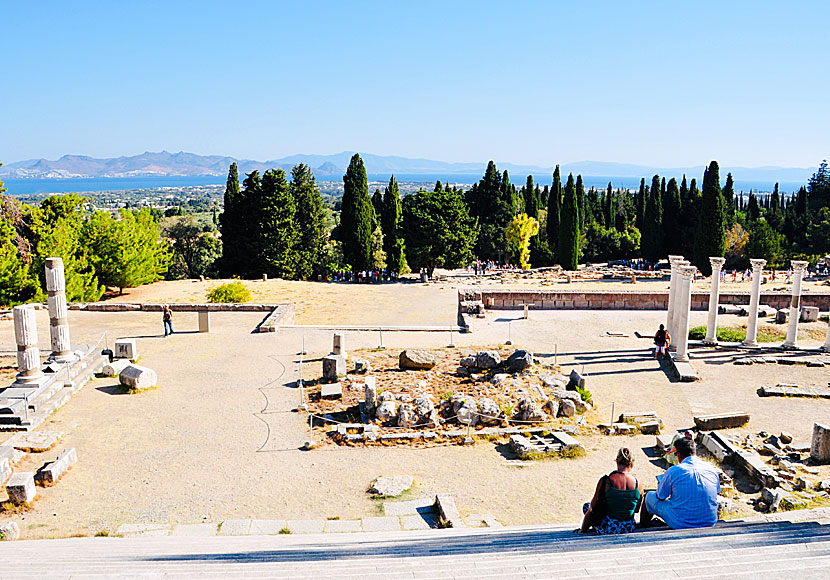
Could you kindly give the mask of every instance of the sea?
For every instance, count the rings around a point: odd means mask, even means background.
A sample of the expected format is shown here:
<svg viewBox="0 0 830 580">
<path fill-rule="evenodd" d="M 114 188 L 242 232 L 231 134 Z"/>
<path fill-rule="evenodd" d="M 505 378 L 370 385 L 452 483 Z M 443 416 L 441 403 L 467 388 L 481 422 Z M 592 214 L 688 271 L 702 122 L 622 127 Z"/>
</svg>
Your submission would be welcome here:
<svg viewBox="0 0 830 580">
<path fill-rule="evenodd" d="M 50 194 L 95 192 L 209 185 L 222 185 L 227 181 L 225 176 L 148 176 L 117 178 L 14 179 L 3 179 L 8 195 Z M 395 174 L 396 181 L 432 184 L 439 180 L 445 184 L 471 185 L 481 179 L 481 175 L 465 174 Z M 640 181 L 640 177 L 584 176 L 583 181 L 586 188 L 605 189 L 610 181 L 615 189 L 620 187 L 632 189 L 638 189 Z M 775 182 L 765 181 L 748 181 L 736 180 L 735 191 L 772 192 Z M 779 190 L 783 193 L 795 192 L 805 183 L 795 182 L 779 182 Z M 552 175 L 533 175 L 535 183 L 543 187 L 551 183 Z M 368 174 L 369 181 L 384 182 L 389 180 L 390 174 Z M 526 182 L 527 175 L 510 175 L 511 180 L 518 188 Z M 317 181 L 341 181 L 341 177 L 321 176 Z M 648 176 L 645 183 L 650 184 L 652 178 Z"/>
</svg>

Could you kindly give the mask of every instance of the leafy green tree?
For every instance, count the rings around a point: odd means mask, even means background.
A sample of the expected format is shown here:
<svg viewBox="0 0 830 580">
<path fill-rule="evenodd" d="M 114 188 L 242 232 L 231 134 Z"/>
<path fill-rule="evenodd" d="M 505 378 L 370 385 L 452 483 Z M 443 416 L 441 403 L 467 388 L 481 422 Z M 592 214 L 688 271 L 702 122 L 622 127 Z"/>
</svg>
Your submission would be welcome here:
<svg viewBox="0 0 830 580">
<path fill-rule="evenodd" d="M 0 181 L 0 196 L 2 200 L 0 207 L 0 304 L 7 306 L 13 306 L 33 299 L 38 290 L 37 284 L 29 277 L 29 267 L 21 255 L 20 248 L 24 241 L 19 235 L 16 225 L 21 225 L 22 213 L 16 201 L 9 196 L 3 195 L 6 190 L 2 181 Z"/>
<path fill-rule="evenodd" d="M 202 231 L 202 229 L 191 216 L 183 216 L 176 220 L 166 228 L 166 236 L 172 240 L 172 247 L 173 253 L 168 274 L 169 278 L 178 279 L 184 278 L 193 279 L 209 273 L 213 265 L 221 254 L 221 247 L 217 239 L 211 235 Z"/>
<path fill-rule="evenodd" d="M 352 157 L 344 179 L 344 193 L 342 201 L 341 222 L 343 252 L 346 263 L 350 265 L 353 271 L 358 271 L 370 269 L 372 260 L 371 251 L 371 236 L 374 229 L 373 207 L 368 194 L 367 176 L 363 162 L 358 153 Z"/>
<path fill-rule="evenodd" d="M 562 197 L 562 189 L 559 165 L 556 165 L 553 175 L 553 181 L 548 201 L 547 221 L 546 225 L 548 244 L 552 253 L 556 260 L 559 239 L 560 221 L 560 216 Z"/>
<path fill-rule="evenodd" d="M 662 222 L 663 214 L 661 194 L 661 185 L 660 176 L 654 174 L 651 187 L 646 194 L 646 204 L 644 212 L 642 235 L 642 254 L 645 259 L 654 262 L 658 261 L 664 254 L 663 233 L 663 224 Z"/>
<path fill-rule="evenodd" d="M 665 197 L 663 201 L 663 227 L 664 255 L 676 255 L 682 252 L 681 226 L 682 220 L 682 211 L 680 191 L 677 182 L 676 178 L 671 178 L 667 184 Z"/>
<path fill-rule="evenodd" d="M 529 269 L 530 265 L 528 261 L 530 252 L 529 247 L 531 237 L 536 236 L 539 230 L 539 223 L 535 218 L 524 214 L 518 214 L 510 223 L 507 229 L 506 235 L 506 239 L 518 256 L 522 269 Z"/>
<path fill-rule="evenodd" d="M 270 276 L 288 279 L 295 279 L 298 257 L 296 251 L 300 236 L 297 229 L 296 214 L 296 202 L 291 192 L 285 173 L 282 169 L 270 169 L 263 174 L 259 202 L 259 218 L 256 233 L 256 243 L 258 251 L 257 267 Z M 252 275 L 259 274 L 251 271 Z"/>
<path fill-rule="evenodd" d="M 777 267 L 782 265 L 784 256 L 782 249 L 782 245 L 784 241 L 784 236 L 774 231 L 764 219 L 759 219 L 753 223 L 749 232 L 749 237 L 746 249 L 750 257 L 766 259 L 770 267 Z"/>
<path fill-rule="evenodd" d="M 401 228 L 401 204 L 398 185 L 393 174 L 390 179 L 389 185 L 384 189 L 383 208 L 381 219 L 384 236 L 384 250 L 386 254 L 387 268 L 391 271 L 402 273 L 408 271 L 405 255 L 405 251 Z"/>
<path fill-rule="evenodd" d="M 508 224 L 513 217 L 518 198 L 506 172 L 502 175 L 498 170 L 494 162 L 490 161 L 482 179 L 470 189 L 466 197 L 471 217 L 475 218 L 480 226 L 479 234 L 476 246 L 476 254 L 483 259 L 499 259 L 503 257 L 507 249 L 504 235 Z"/>
<path fill-rule="evenodd" d="M 815 219 L 809 224 L 807 235 L 807 248 L 811 254 L 823 256 L 830 255 L 830 207 L 821 207 L 816 212 Z"/>
<path fill-rule="evenodd" d="M 458 191 L 429 192 L 421 190 L 406 196 L 402 199 L 403 231 L 409 263 L 414 268 L 426 268 L 431 276 L 436 267 L 456 268 L 468 264 L 473 258 L 472 252 L 478 233 L 476 219 L 470 216 L 467 208 Z"/>
<path fill-rule="evenodd" d="M 381 270 L 387 267 L 387 257 L 385 251 L 383 250 L 384 240 L 384 236 L 381 227 L 377 226 L 372 234 L 371 243 L 371 270 Z"/>
<path fill-rule="evenodd" d="M 699 217 L 694 239 L 694 249 L 692 262 L 704 276 L 708 276 L 712 273 L 709 257 L 718 257 L 724 255 L 725 243 L 725 204 L 721 191 L 719 179 L 719 167 L 717 161 L 712 161 L 709 165 L 704 174 Z"/>
<path fill-rule="evenodd" d="M 817 210 L 823 207 L 830 207 L 830 169 L 828 166 L 827 160 L 823 160 L 820 165 L 817 172 L 812 175 L 808 183 L 809 193 L 809 207 L 813 210 Z"/>
<path fill-rule="evenodd" d="M 99 300 L 105 289 L 99 282 L 89 252 L 82 238 L 82 220 L 69 216 L 60 218 L 40 233 L 35 252 L 32 257 L 32 269 L 38 280 L 41 290 L 37 297 L 45 299 L 46 286 L 44 265 L 47 257 L 59 257 L 63 259 L 65 279 L 65 291 L 68 302 L 93 302 Z"/>
<path fill-rule="evenodd" d="M 297 234 L 294 250 L 295 258 L 295 279 L 309 279 L 313 273 L 322 273 L 320 263 L 327 236 L 326 227 L 326 219 L 321 195 L 310 167 L 302 163 L 295 166 L 292 170 L 292 180 L 290 184 L 290 195 L 293 199 L 296 207 L 296 215 L 295 219 Z"/>
<path fill-rule="evenodd" d="M 558 259 L 564 270 L 576 270 L 578 266 L 580 234 L 578 201 L 576 188 L 572 174 L 570 174 L 565 188 L 560 219 L 559 242 L 559 250 Z"/>
</svg>

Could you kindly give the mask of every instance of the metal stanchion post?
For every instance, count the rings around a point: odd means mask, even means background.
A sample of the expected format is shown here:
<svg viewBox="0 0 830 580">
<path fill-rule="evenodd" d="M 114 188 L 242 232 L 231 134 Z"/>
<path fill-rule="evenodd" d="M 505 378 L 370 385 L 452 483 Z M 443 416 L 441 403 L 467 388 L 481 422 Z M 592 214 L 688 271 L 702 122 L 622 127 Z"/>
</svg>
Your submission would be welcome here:
<svg viewBox="0 0 830 580">
<path fill-rule="evenodd" d="M 448 348 L 455 348 L 455 346 L 453 340 L 453 330 L 454 329 L 450 328 L 450 342 L 448 346 Z"/>
<path fill-rule="evenodd" d="M 313 446 L 313 415 L 309 413 L 309 439 L 305 443 L 305 448 L 310 450 Z"/>
<path fill-rule="evenodd" d="M 508 321 L 508 339 L 505 344 L 507 345 L 511 345 L 513 344 L 511 338 L 512 338 L 511 333 L 511 321 Z"/>
<path fill-rule="evenodd" d="M 385 347 L 383 343 L 382 333 L 382 329 L 379 329 L 380 341 L 380 343 L 378 347 L 379 350 L 385 349 Z"/>
<path fill-rule="evenodd" d="M 557 366 L 558 366 L 558 346 L 556 343 L 554 346 L 554 365 Z"/>
</svg>

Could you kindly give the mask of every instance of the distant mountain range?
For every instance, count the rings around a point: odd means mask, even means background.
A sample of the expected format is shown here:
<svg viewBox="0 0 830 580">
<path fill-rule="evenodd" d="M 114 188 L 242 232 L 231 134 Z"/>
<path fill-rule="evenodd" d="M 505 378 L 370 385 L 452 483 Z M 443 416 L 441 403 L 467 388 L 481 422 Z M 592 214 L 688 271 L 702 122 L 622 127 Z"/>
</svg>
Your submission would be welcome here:
<svg viewBox="0 0 830 580">
<path fill-rule="evenodd" d="M 309 165 L 319 180 L 341 179 L 354 152 L 346 152 L 330 155 L 299 154 L 268 161 L 259 161 L 212 155 L 206 156 L 183 152 L 173 153 L 163 151 L 113 158 L 96 158 L 79 155 L 65 155 L 57 160 L 37 159 L 14 162 L 0 166 L 0 177 L 24 179 L 101 178 L 117 178 L 147 176 L 226 176 L 230 164 L 237 161 L 240 175 L 256 170 L 262 172 L 270 168 L 281 168 L 287 171 L 300 162 Z M 488 162 L 472 163 L 458 163 L 361 153 L 368 173 L 372 175 L 461 175 L 482 176 Z M 561 165 L 563 176 L 571 172 L 585 176 L 601 176 L 635 178 L 658 175 L 701 177 L 705 166 L 669 168 L 607 162 L 585 161 Z M 729 170 L 737 180 L 755 180 L 805 183 L 818 168 L 795 168 L 768 166 L 747 168 L 721 166 L 722 180 Z M 546 167 L 497 162 L 498 168 L 518 176 L 551 174 L 554 167 Z"/>
</svg>

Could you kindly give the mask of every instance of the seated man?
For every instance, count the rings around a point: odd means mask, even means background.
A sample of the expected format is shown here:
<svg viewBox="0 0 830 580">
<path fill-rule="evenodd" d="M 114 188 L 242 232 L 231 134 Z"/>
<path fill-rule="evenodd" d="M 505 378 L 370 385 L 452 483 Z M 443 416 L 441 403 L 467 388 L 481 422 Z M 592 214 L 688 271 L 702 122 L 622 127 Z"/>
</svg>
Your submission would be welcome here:
<svg viewBox="0 0 830 580">
<path fill-rule="evenodd" d="M 696 457 L 696 447 L 693 439 L 684 437 L 675 443 L 675 449 L 679 464 L 669 468 L 659 482 L 657 491 L 648 492 L 642 505 L 640 517 L 640 527 L 647 527 L 654 515 L 658 516 L 670 527 L 674 529 L 705 527 L 713 526 L 718 518 L 717 496 L 720 491 L 719 475 L 715 468 L 707 462 Z"/>
</svg>

